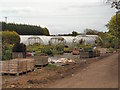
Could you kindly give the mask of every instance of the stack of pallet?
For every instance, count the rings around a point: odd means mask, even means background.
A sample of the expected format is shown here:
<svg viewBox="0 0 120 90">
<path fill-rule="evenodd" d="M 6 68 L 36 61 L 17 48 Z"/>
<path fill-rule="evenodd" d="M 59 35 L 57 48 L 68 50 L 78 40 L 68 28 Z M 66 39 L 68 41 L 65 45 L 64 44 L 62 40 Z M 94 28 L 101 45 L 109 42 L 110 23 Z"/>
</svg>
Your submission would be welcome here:
<svg viewBox="0 0 120 90">
<path fill-rule="evenodd" d="M 0 65 L 2 68 L 1 72 L 4 74 L 18 74 L 23 73 L 28 71 L 32 71 L 34 68 L 34 59 L 26 59 L 20 58 L 22 59 L 16 59 L 4 61 L 0 61 Z"/>
<path fill-rule="evenodd" d="M 27 63 L 27 71 L 30 71 L 34 69 L 35 64 L 34 59 L 26 59 Z"/>
<path fill-rule="evenodd" d="M 1 73 L 8 73 L 8 61 L 0 61 Z M 4 67 L 4 68 L 3 69 L 3 67 Z"/>
</svg>

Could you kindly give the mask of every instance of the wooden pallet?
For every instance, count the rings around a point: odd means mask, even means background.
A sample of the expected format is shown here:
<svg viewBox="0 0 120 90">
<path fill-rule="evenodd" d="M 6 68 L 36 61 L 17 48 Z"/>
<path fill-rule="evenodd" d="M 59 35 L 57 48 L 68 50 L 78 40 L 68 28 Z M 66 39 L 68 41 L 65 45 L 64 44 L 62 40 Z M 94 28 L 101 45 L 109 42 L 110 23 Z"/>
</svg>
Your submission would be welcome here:
<svg viewBox="0 0 120 90">
<path fill-rule="evenodd" d="M 34 68 L 34 59 L 28 59 L 18 58 L 20 59 L 16 59 L 4 61 L 0 61 L 0 65 L 2 68 L 1 73 L 4 74 L 17 74 L 18 75 L 25 72 L 32 71 Z"/>
<path fill-rule="evenodd" d="M 32 71 L 34 68 L 35 64 L 34 60 L 25 59 L 28 60 L 27 63 L 27 71 Z"/>
<path fill-rule="evenodd" d="M 2 69 L 1 68 L 1 73 L 8 73 L 8 63 L 10 62 L 6 61 L 0 61 L 0 66 Z M 4 67 L 4 68 L 3 69 L 3 67 Z"/>
</svg>

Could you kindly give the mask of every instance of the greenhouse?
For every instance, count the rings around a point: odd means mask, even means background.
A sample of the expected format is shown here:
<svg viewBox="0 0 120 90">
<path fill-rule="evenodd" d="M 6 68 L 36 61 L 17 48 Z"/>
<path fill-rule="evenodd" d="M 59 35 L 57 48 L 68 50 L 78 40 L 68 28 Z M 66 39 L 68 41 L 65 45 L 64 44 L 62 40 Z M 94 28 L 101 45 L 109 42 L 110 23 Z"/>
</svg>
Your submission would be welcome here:
<svg viewBox="0 0 120 90">
<path fill-rule="evenodd" d="M 95 44 L 96 40 L 98 37 L 97 35 L 80 35 L 76 36 L 76 37 L 74 42 L 76 43 L 80 43 L 81 41 L 84 42 L 85 45 L 90 44 Z"/>
<path fill-rule="evenodd" d="M 74 39 L 76 38 L 72 36 L 60 36 L 65 39 L 66 43 L 65 41 L 65 45 L 71 45 L 72 44 Z"/>
<path fill-rule="evenodd" d="M 20 42 L 25 44 L 26 45 L 37 43 L 41 44 L 42 45 L 48 45 L 50 40 L 52 37 L 50 36 L 44 36 L 30 35 L 20 35 Z M 37 42 L 32 39 L 35 38 L 33 39 L 37 38 Z"/>
<path fill-rule="evenodd" d="M 63 37 L 59 36 L 55 36 L 51 38 L 49 42 L 51 46 L 52 45 L 63 44 L 67 43 L 66 42 L 65 39 Z"/>
<path fill-rule="evenodd" d="M 52 37 L 53 36 L 37 36 L 40 37 L 42 41 L 42 45 L 49 45 L 49 42 Z"/>
<path fill-rule="evenodd" d="M 75 37 L 73 36 L 45 36 L 31 35 L 20 35 L 21 43 L 23 43 L 27 45 L 31 44 L 38 43 L 42 45 L 49 45 L 49 44 L 53 45 L 60 44 L 60 43 L 63 44 L 68 45 L 68 46 L 73 44 L 73 43 L 77 44 L 81 42 L 82 41 L 84 41 L 84 44 L 95 44 L 95 42 L 98 37 L 97 35 L 79 35 Z"/>
<path fill-rule="evenodd" d="M 28 43 L 29 45 L 33 45 L 35 43 L 41 43 L 39 44 L 43 43 L 40 41 L 42 41 L 41 38 L 37 37 L 29 37 L 28 39 Z"/>
</svg>

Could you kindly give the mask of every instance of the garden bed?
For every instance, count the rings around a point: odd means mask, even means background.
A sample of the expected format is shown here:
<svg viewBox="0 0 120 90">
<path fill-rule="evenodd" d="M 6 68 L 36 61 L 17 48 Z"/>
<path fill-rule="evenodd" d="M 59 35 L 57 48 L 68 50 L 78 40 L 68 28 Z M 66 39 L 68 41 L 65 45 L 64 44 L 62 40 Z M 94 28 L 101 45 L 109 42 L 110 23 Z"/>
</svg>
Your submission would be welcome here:
<svg viewBox="0 0 120 90">
<path fill-rule="evenodd" d="M 48 64 L 48 56 L 45 54 L 40 54 L 42 55 L 38 55 L 34 56 L 35 62 L 35 66 L 43 66 Z"/>
<path fill-rule="evenodd" d="M 81 51 L 80 54 L 80 58 L 89 58 L 96 57 L 100 56 L 100 51 Z"/>
</svg>

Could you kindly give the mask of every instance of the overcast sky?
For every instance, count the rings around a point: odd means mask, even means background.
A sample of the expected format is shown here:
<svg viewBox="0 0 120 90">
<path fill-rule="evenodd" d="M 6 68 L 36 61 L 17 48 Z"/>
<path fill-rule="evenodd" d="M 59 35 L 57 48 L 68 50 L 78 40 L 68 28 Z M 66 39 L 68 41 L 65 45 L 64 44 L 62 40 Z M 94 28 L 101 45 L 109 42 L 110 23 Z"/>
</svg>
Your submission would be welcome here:
<svg viewBox="0 0 120 90">
<path fill-rule="evenodd" d="M 4 17 L 7 16 L 8 18 L 8 22 L 23 23 L 37 25 L 39 25 L 43 27 L 47 27 L 49 30 L 51 34 L 57 34 L 70 33 L 73 31 L 82 32 L 87 28 L 95 29 L 101 31 L 107 31 L 107 29 L 105 26 L 105 25 L 115 13 L 115 9 L 110 8 L 110 5 L 105 3 L 105 1 L 103 0 L 0 0 L 0 15 L 3 15 L 0 17 L 0 21 L 4 21 Z"/>
</svg>

